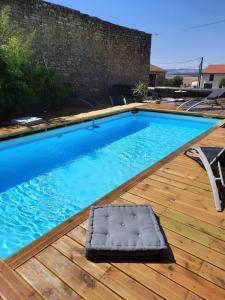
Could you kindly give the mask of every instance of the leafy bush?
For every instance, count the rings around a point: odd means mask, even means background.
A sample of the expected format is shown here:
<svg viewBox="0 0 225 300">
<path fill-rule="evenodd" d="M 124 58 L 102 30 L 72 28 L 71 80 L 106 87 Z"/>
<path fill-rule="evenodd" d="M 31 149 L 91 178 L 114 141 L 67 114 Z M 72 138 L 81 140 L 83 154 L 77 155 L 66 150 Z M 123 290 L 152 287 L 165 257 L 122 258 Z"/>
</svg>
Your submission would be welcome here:
<svg viewBox="0 0 225 300">
<path fill-rule="evenodd" d="M 148 87 L 144 82 L 140 81 L 136 83 L 133 89 L 133 93 L 134 97 L 138 98 L 138 100 L 141 100 L 146 97 L 146 96 L 148 92 Z"/>
<path fill-rule="evenodd" d="M 29 74 L 27 74 L 27 81 L 33 93 L 33 100 L 31 103 L 36 111 L 41 111 L 45 110 L 49 111 L 62 107 L 65 103 L 65 99 L 67 95 L 68 95 L 70 91 L 70 87 L 66 87 L 62 82 L 59 74 L 55 70 L 51 69 L 46 70 L 43 66 L 38 65 L 31 69 Z"/>
<path fill-rule="evenodd" d="M 166 86 L 175 87 L 180 87 L 183 83 L 183 77 L 181 76 L 175 76 L 171 78 L 166 78 L 165 80 L 165 84 Z"/>
<path fill-rule="evenodd" d="M 32 64 L 33 53 L 31 49 L 31 44 L 35 35 L 35 33 L 26 36 L 21 33 L 12 26 L 9 21 L 9 16 L 10 8 L 7 6 L 0 11 L 0 94 L 0 117 L 5 119 L 21 115 L 35 113 L 35 112 L 39 113 L 45 110 L 51 110 L 61 107 L 64 103 L 64 99 L 68 92 L 68 90 L 62 82 L 58 73 L 54 70 L 48 70 L 43 66 L 36 64 Z"/>
<path fill-rule="evenodd" d="M 220 83 L 219 88 L 225 88 L 225 78 L 221 79 Z"/>
</svg>

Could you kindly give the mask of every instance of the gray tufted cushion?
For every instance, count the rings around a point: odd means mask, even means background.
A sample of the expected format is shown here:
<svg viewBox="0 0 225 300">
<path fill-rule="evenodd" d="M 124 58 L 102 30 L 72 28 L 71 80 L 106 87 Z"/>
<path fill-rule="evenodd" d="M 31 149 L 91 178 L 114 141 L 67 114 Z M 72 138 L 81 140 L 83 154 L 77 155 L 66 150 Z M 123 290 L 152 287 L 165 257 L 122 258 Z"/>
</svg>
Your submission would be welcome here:
<svg viewBox="0 0 225 300">
<path fill-rule="evenodd" d="M 86 244 L 86 257 L 91 258 L 91 257 L 110 256 L 122 256 L 126 255 L 131 256 L 143 256 L 157 254 L 162 250 L 167 248 L 164 238 L 161 232 L 152 208 L 147 205 L 106 205 L 104 206 L 99 206 L 91 207 L 90 212 L 88 234 Z"/>
</svg>

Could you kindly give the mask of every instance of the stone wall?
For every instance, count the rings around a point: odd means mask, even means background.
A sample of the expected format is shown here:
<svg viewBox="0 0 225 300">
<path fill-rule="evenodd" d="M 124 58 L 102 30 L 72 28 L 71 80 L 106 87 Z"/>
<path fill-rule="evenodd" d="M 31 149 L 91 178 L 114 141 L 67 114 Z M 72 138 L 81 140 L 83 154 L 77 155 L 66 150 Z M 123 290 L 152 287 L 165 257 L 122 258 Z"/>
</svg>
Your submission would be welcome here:
<svg viewBox="0 0 225 300">
<path fill-rule="evenodd" d="M 49 68 L 55 68 L 63 74 L 64 80 L 75 84 L 80 94 L 87 95 L 94 97 L 105 97 L 106 93 L 108 87 L 114 84 L 133 84 L 139 80 L 148 81 L 148 74 L 150 54 L 151 39 L 151 35 L 146 33 L 116 25 L 100 20 L 100 19 L 83 14 L 78 11 L 52 4 L 39 0 L 0 0 L 0 7 L 6 5 L 10 5 L 11 9 L 11 20 L 20 28 L 26 32 L 36 31 L 35 39 L 33 45 L 35 49 L 36 59 L 46 63 Z"/>
</svg>

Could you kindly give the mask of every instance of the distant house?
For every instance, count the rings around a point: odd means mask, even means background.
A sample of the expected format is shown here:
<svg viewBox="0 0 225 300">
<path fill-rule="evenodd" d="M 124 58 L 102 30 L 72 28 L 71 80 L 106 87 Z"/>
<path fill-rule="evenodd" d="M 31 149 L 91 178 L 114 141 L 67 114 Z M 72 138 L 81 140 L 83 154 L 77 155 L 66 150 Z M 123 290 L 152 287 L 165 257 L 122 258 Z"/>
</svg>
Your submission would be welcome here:
<svg viewBox="0 0 225 300">
<path fill-rule="evenodd" d="M 197 87 L 198 83 L 198 77 L 190 76 L 183 76 L 183 87 Z"/>
<path fill-rule="evenodd" d="M 215 88 L 213 89 L 219 88 L 219 87 L 221 80 L 225 78 L 225 64 L 218 64 L 214 65 L 208 65 L 208 67 L 204 69 L 203 69 L 201 81 L 201 88 Z"/>
<path fill-rule="evenodd" d="M 152 64 L 150 64 L 149 73 L 149 86 L 163 86 L 164 84 L 166 71 L 163 69 L 159 67 Z"/>
</svg>

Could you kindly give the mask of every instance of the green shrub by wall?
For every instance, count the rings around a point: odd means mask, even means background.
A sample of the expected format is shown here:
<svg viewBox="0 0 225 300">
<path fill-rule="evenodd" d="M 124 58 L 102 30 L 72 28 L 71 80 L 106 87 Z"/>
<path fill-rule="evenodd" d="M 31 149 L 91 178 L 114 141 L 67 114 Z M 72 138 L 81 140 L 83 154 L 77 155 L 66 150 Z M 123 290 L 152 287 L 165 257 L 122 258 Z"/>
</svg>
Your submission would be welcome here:
<svg viewBox="0 0 225 300">
<path fill-rule="evenodd" d="M 33 64 L 32 59 L 33 53 L 31 49 L 31 44 L 35 33 L 28 36 L 25 36 L 16 29 L 10 25 L 9 16 L 10 8 L 7 6 L 0 11 L 0 116 L 1 120 L 23 115 L 27 115 L 57 109 L 64 105 L 66 97 L 69 93 L 69 89 L 63 83 L 59 75 L 55 70 L 47 69 L 43 65 Z"/>
</svg>

